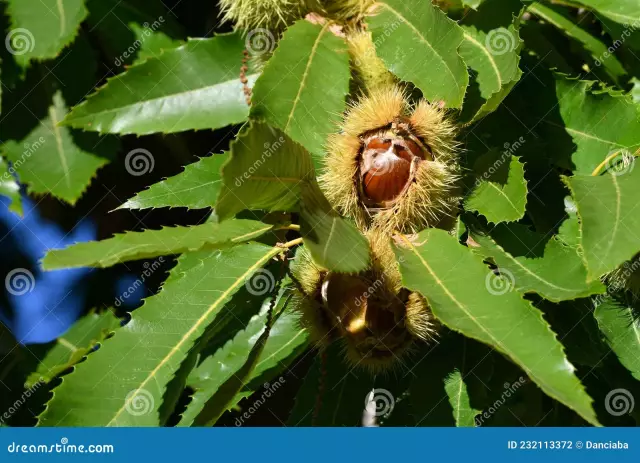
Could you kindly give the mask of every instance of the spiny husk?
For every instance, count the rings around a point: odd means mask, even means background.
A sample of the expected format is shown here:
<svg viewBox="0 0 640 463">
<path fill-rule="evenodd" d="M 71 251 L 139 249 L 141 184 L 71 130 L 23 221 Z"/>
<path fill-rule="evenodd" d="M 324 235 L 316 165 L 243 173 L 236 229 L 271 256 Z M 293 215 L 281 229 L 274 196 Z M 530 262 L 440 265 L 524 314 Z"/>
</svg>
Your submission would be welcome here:
<svg viewBox="0 0 640 463">
<path fill-rule="evenodd" d="M 435 333 L 433 318 L 425 297 L 402 288 L 401 276 L 388 238 L 375 231 L 370 231 L 367 235 L 371 248 L 371 265 L 369 269 L 356 275 L 347 275 L 343 278 L 357 279 L 370 291 L 362 295 L 366 300 L 368 315 L 380 320 L 385 320 L 395 313 L 394 318 L 398 320 L 387 332 L 367 335 L 363 338 L 362 333 L 353 334 L 339 323 L 335 323 L 330 309 L 323 305 L 323 285 L 331 279 L 345 274 L 335 274 L 319 267 L 313 261 L 309 253 L 303 248 L 298 251 L 293 273 L 302 294 L 296 299 L 297 306 L 303 313 L 302 324 L 309 330 L 312 340 L 321 348 L 336 340 L 343 344 L 347 360 L 355 366 L 362 367 L 375 372 L 389 369 L 401 364 L 402 357 L 410 353 L 415 342 L 419 340 L 426 341 L 433 340 Z M 404 313 L 396 313 L 400 309 Z"/>
<path fill-rule="evenodd" d="M 446 116 L 444 110 L 423 100 L 412 108 L 400 88 L 394 85 L 375 90 L 351 107 L 344 120 L 341 133 L 330 136 L 328 143 L 328 151 L 325 161 L 326 171 L 320 178 L 320 184 L 328 199 L 342 214 L 353 218 L 361 229 L 376 228 L 388 233 L 396 231 L 407 233 L 417 232 L 428 227 L 441 226 L 446 228 L 442 221 L 450 221 L 456 215 L 460 198 L 457 184 L 459 179 L 458 146 L 455 140 L 456 127 Z M 411 133 L 431 150 L 432 160 L 426 159 L 418 163 L 412 174 L 411 184 L 390 207 L 366 207 L 360 192 L 360 164 L 363 145 L 362 135 L 377 130 L 382 130 L 397 121 L 408 124 Z"/>
<path fill-rule="evenodd" d="M 375 46 L 370 32 L 363 30 L 355 30 L 347 34 L 347 40 L 352 66 L 356 72 L 359 87 L 365 88 L 369 92 L 373 92 L 379 89 L 393 86 L 396 80 L 392 73 L 388 71 L 383 61 L 377 56 Z"/>
<path fill-rule="evenodd" d="M 281 29 L 298 19 L 304 18 L 307 13 L 320 10 L 322 8 L 320 0 L 220 0 L 220 5 L 223 15 L 223 21 L 233 21 L 237 29 L 243 29 L 248 31 L 260 28 L 271 29 Z"/>
</svg>

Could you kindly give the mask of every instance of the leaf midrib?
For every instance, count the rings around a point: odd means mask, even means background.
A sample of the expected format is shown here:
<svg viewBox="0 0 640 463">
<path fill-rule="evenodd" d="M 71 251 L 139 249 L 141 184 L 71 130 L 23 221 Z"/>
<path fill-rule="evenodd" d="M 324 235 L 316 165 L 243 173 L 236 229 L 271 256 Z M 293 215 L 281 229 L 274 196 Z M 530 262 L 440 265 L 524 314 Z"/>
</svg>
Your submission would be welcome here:
<svg viewBox="0 0 640 463">
<path fill-rule="evenodd" d="M 492 94 L 489 98 L 502 89 L 503 83 L 501 74 L 493 56 L 484 46 L 468 33 L 464 31 L 464 37 L 475 46 L 481 49 L 484 54 L 486 55 L 490 62 L 496 76 L 498 85 L 498 90 Z"/>
<path fill-rule="evenodd" d="M 139 386 L 130 393 L 121 408 L 117 411 L 112 419 L 107 423 L 107 427 L 111 426 L 127 408 L 131 402 L 140 392 L 158 373 L 161 369 L 180 349 L 195 334 L 197 330 L 205 321 L 225 300 L 225 299 L 255 271 L 260 268 L 273 257 L 283 250 L 280 248 L 276 247 L 271 249 L 244 273 L 218 297 L 214 303 L 199 317 L 193 325 L 174 346 L 171 350 L 158 364 L 140 384 Z"/>
<path fill-rule="evenodd" d="M 119 107 L 89 113 L 84 115 L 73 117 L 73 112 L 68 115 L 62 122 L 62 124 L 68 124 L 74 122 L 80 122 L 86 119 L 92 119 L 100 115 L 122 111 L 126 109 L 138 106 L 159 100 L 187 95 L 193 93 L 195 93 L 221 85 L 227 84 L 231 82 L 240 82 L 240 78 L 234 78 L 232 79 L 224 80 L 211 85 L 207 85 L 194 89 L 187 90 L 182 92 L 173 93 L 145 100 L 139 100 L 127 105 L 117 106 Z M 90 102 L 92 97 L 91 97 L 78 108 L 82 108 Z M 252 74 L 247 76 L 250 81 L 252 77 L 258 76 L 258 74 Z M 237 94 L 241 96 L 241 92 Z M 94 96 L 99 94 L 95 93 Z"/>
<path fill-rule="evenodd" d="M 54 137 L 56 141 L 56 148 L 64 173 L 65 182 L 67 186 L 67 188 L 71 189 L 70 178 L 70 174 L 65 154 L 62 137 L 58 124 L 59 122 L 56 111 L 57 109 L 54 102 L 54 106 L 49 108 L 49 114 L 52 122 L 53 130 Z"/>
<path fill-rule="evenodd" d="M 301 79 L 299 88 L 286 122 L 284 129 L 285 132 L 288 132 L 290 124 L 301 97 L 302 92 L 305 87 L 311 65 L 316 55 L 321 39 L 329 26 L 330 22 L 328 20 L 324 26 L 323 26 L 315 40 L 311 50 Z"/>
<path fill-rule="evenodd" d="M 381 3 L 382 6 L 386 8 L 395 15 L 411 29 L 413 30 L 420 40 L 422 42 L 428 46 L 444 65 L 445 68 L 453 80 L 456 85 L 456 89 L 460 90 L 461 86 L 455 76 L 453 72 L 450 68 L 448 64 L 444 59 L 441 54 L 436 51 L 431 44 L 415 26 L 406 18 L 399 12 L 386 3 Z"/>
</svg>

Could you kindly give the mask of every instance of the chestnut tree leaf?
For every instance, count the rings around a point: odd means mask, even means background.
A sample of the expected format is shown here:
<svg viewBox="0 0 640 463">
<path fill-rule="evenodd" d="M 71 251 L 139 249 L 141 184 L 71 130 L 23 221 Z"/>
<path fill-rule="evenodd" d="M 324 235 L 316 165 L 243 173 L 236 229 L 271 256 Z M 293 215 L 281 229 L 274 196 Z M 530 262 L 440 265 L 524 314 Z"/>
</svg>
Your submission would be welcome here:
<svg viewBox="0 0 640 463">
<path fill-rule="evenodd" d="M 377 3 L 375 13 L 367 19 L 378 54 L 390 71 L 403 80 L 414 83 L 429 101 L 444 101 L 447 107 L 457 108 L 461 107 L 469 80 L 467 68 L 458 50 L 464 39 L 463 29 L 450 19 L 437 7 L 430 2 L 418 0 L 384 0 Z"/>
<path fill-rule="evenodd" d="M 474 167 L 474 171 L 478 174 L 476 185 L 470 195 L 465 201 L 465 209 L 483 214 L 490 222 L 496 223 L 517 221 L 524 216 L 527 202 L 527 182 L 524 176 L 524 165 L 519 159 L 508 154 L 492 151 L 480 157 Z"/>
<path fill-rule="evenodd" d="M 73 41 L 79 31 L 80 25 L 88 13 L 83 0 L 40 0 L 36 2 L 32 2 L 21 0 L 7 0 L 7 12 L 11 20 L 11 27 L 5 38 L 5 43 L 9 52 L 13 54 L 16 60 L 22 67 L 26 67 L 30 61 L 35 60 L 42 61 L 55 58 L 68 45 Z"/>
<path fill-rule="evenodd" d="M 611 93 L 606 91 L 592 92 L 594 81 L 580 81 L 558 78 L 556 87 L 561 116 L 565 124 L 565 129 L 577 146 L 577 150 L 573 153 L 572 158 L 576 173 L 588 175 L 604 168 L 611 156 L 626 150 L 633 154 L 640 146 L 640 116 L 635 105 L 628 95 Z"/>
<path fill-rule="evenodd" d="M 27 184 L 30 192 L 40 194 L 51 194 L 73 205 L 80 198 L 99 168 L 109 162 L 107 158 L 85 150 L 76 144 L 75 138 L 69 128 L 58 125 L 67 111 L 61 92 L 56 92 L 46 117 L 20 142 L 9 141 L 1 148 L 4 155 L 12 164 L 21 182 Z M 114 152 L 116 147 L 114 140 L 109 139 L 96 144 L 97 150 Z"/>
<path fill-rule="evenodd" d="M 37 356 L 39 361 L 37 369 L 29 378 L 27 384 L 30 388 L 39 381 L 44 381 L 48 382 L 67 369 L 83 359 L 90 351 L 94 347 L 105 340 L 112 332 L 120 326 L 120 320 L 108 309 L 100 313 L 93 311 L 76 321 L 68 331 L 49 344 L 42 346 L 30 346 L 31 353 Z M 39 355 L 42 350 L 46 350 L 45 354 Z"/>
<path fill-rule="evenodd" d="M 158 230 L 147 230 L 140 232 L 128 232 L 100 241 L 78 243 L 61 250 L 49 250 L 42 262 L 44 270 L 78 267 L 106 267 L 133 260 L 147 259 L 165 255 L 176 254 L 191 251 L 229 247 L 239 243 L 252 240 L 271 230 L 272 226 L 258 221 L 239 219 L 218 223 L 210 222 L 190 227 L 169 227 Z"/>
<path fill-rule="evenodd" d="M 640 381 L 640 320 L 635 316 L 632 308 L 623 306 L 610 297 L 600 302 L 595 308 L 594 315 L 602 332 L 605 336 L 608 343 L 617 356 L 620 361 L 632 374 L 636 379 Z"/>
<path fill-rule="evenodd" d="M 322 267 L 335 271 L 351 273 L 365 270 L 369 263 L 369 246 L 367 240 L 353 224 L 339 216 L 333 209 L 320 190 L 317 183 L 304 183 L 302 192 L 301 229 L 305 245 L 315 262 Z"/>
<path fill-rule="evenodd" d="M 221 220 L 231 217 L 243 210 L 291 211 L 297 209 L 303 183 L 314 178 L 315 174 L 310 155 L 304 148 L 292 140 L 280 130 L 259 122 L 253 122 L 231 143 L 230 158 L 222 170 L 223 185 L 216 206 L 216 212 Z"/>
<path fill-rule="evenodd" d="M 565 180 L 570 189 L 577 206 L 581 232 L 583 253 L 587 268 L 589 280 L 595 280 L 633 258 L 640 250 L 639 229 L 640 231 L 640 215 L 637 210 L 638 202 L 637 198 L 640 193 L 640 168 L 623 174 L 617 173 L 609 173 L 599 176 L 576 175 Z"/>
<path fill-rule="evenodd" d="M 598 12 L 613 20 L 622 24 L 633 24 L 640 21 L 640 4 L 635 0 L 580 0 L 580 3 L 586 6 L 594 9 Z"/>
<path fill-rule="evenodd" d="M 467 387 L 462 377 L 460 370 L 456 369 L 445 379 L 444 387 L 450 403 L 453 409 L 455 422 L 457 427 L 475 427 L 475 417 L 482 411 L 472 408 L 470 402 Z"/>
<path fill-rule="evenodd" d="M 177 426 L 191 426 L 194 420 L 202 410 L 206 402 L 217 392 L 221 385 L 235 374 L 247 360 L 260 335 L 265 331 L 269 301 L 268 300 L 260 314 L 254 316 L 244 330 L 238 331 L 235 336 L 213 355 L 206 358 L 192 372 L 186 383 L 195 391 L 187 408 Z M 277 315 L 277 318 L 270 330 L 268 338 L 261 353 L 257 359 L 254 367 L 246 382 L 248 387 L 255 378 L 265 379 L 263 374 L 272 370 L 278 370 L 281 364 L 288 365 L 309 343 L 309 333 L 301 324 L 300 313 L 290 306 L 285 308 L 283 313 Z M 230 404 L 232 406 L 252 390 L 242 390 Z M 270 388 L 260 384 L 268 395 L 274 393 Z M 277 381 L 278 387 L 283 386 Z M 282 297 L 289 301 L 287 296 Z"/>
<path fill-rule="evenodd" d="M 147 189 L 137 193 L 117 209 L 140 209 L 170 207 L 184 207 L 192 209 L 199 209 L 214 207 L 222 185 L 221 170 L 223 164 L 230 158 L 227 152 L 206 157 L 186 166 L 182 172 L 152 185 Z"/>
<path fill-rule="evenodd" d="M 247 243 L 229 249 L 188 253 L 181 256 L 160 292 L 145 300 L 145 304 L 134 312 L 131 320 L 92 354 L 89 361 L 79 363 L 54 391 L 53 395 L 39 421 L 39 426 L 158 426 L 160 422 L 159 412 L 167 386 L 190 351 L 209 325 L 214 324 L 224 306 L 235 292 L 249 281 L 256 272 L 282 251 L 279 247 L 270 247 L 255 243 Z M 70 414 L 69 410 L 83 411 Z M 140 413 L 140 407 L 144 407 L 145 413 Z"/>
<path fill-rule="evenodd" d="M 126 72 L 110 79 L 105 85 L 72 110 L 62 122 L 67 125 L 85 130 L 112 133 L 141 135 L 159 132 L 170 133 L 200 129 L 213 129 L 243 122 L 247 119 L 249 112 L 240 77 L 240 63 L 245 45 L 244 40 L 238 32 L 205 39 L 191 39 L 183 46 L 166 51 L 159 56 L 130 67 Z M 249 73 L 248 78 L 251 84 L 257 77 L 255 73 Z"/>
<path fill-rule="evenodd" d="M 571 38 L 581 42 L 594 59 L 596 66 L 602 66 L 609 76 L 616 81 L 627 74 L 626 70 L 620 61 L 616 58 L 615 54 L 610 52 L 605 44 L 564 16 L 553 9 L 538 2 L 535 2 L 528 7 L 528 11 L 534 14 L 548 23 L 556 27 L 563 33 Z"/>
<path fill-rule="evenodd" d="M 524 256 L 513 256 L 489 237 L 473 233 L 473 238 L 481 246 L 474 251 L 486 258 L 491 257 L 501 273 L 507 277 L 519 292 L 534 292 L 551 301 L 557 302 L 590 296 L 604 293 L 607 288 L 599 281 L 587 282 L 587 271 L 584 263 L 577 250 L 567 246 L 554 238 L 548 241 L 545 247 L 543 256 L 532 258 Z M 539 236 L 540 241 L 544 241 L 544 236 Z"/>
<path fill-rule="evenodd" d="M 598 425 L 591 399 L 575 374 L 575 368 L 568 360 L 560 343 L 539 310 L 535 308 L 518 293 L 511 290 L 511 285 L 488 269 L 472 251 L 458 243 L 457 239 L 443 230 L 429 229 L 420 233 L 412 240 L 401 236 L 403 243 L 396 246 L 396 255 L 399 261 L 404 285 L 426 297 L 435 316 L 449 328 L 487 344 L 505 355 L 525 371 L 530 378 L 548 395 L 574 410 L 588 422 Z"/>
<path fill-rule="evenodd" d="M 273 55 L 268 61 L 254 88 L 252 96 L 252 115 L 280 129 L 307 149 L 318 160 L 324 156 L 325 143 L 328 135 L 335 132 L 342 113 L 346 106 L 345 98 L 349 90 L 350 71 L 349 66 L 349 58 L 345 41 L 335 36 L 330 29 L 331 22 L 326 22 L 323 26 L 312 24 L 304 19 L 287 28 Z"/>
<path fill-rule="evenodd" d="M 460 48 L 460 53 L 467 65 L 477 73 L 476 79 L 479 85 L 481 99 L 479 108 L 472 117 L 470 122 L 477 120 L 495 110 L 511 91 L 523 74 L 519 67 L 521 42 L 517 27 L 511 23 L 508 28 L 502 27 L 485 32 L 473 26 L 463 26 L 465 39 Z M 465 110 L 468 111 L 467 106 L 470 102 L 469 98 L 465 103 Z"/>
</svg>

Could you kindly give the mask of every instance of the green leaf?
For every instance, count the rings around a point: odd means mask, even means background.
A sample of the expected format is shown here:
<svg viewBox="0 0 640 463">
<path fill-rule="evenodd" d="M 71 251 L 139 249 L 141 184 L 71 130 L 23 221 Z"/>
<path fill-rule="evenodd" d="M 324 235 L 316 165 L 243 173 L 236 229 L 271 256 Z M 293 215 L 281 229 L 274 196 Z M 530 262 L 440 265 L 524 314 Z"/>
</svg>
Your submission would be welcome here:
<svg viewBox="0 0 640 463">
<path fill-rule="evenodd" d="M 616 301 L 611 298 L 607 298 L 599 303 L 595 310 L 594 315 L 611 348 L 616 354 L 621 363 L 629 370 L 636 379 L 640 381 L 640 319 L 635 318 L 633 308 L 620 306 Z"/>
<path fill-rule="evenodd" d="M 287 423 L 288 427 L 331 426 L 357 426 L 361 424 L 367 396 L 374 386 L 374 382 L 369 375 L 346 364 L 344 360 L 344 356 L 338 345 L 333 344 L 323 353 L 318 354 L 307 375 L 296 397 L 295 405 Z M 323 362 L 323 355 L 326 356 Z"/>
<path fill-rule="evenodd" d="M 183 255 L 160 292 L 145 301 L 144 305 L 135 311 L 130 322 L 119 330 L 91 356 L 91 360 L 77 365 L 74 372 L 64 377 L 61 385 L 54 390 L 54 395 L 40 419 L 39 426 L 157 426 L 159 422 L 159 409 L 165 389 L 194 344 L 203 334 L 206 327 L 215 322 L 220 312 L 231 296 L 259 270 L 282 250 L 255 243 L 248 243 L 224 250 L 194 252 Z"/>
<path fill-rule="evenodd" d="M 462 0 L 462 3 L 465 5 L 470 7 L 474 9 L 476 9 L 486 0 Z"/>
<path fill-rule="evenodd" d="M 580 3 L 586 6 L 593 8 L 600 13 L 619 23 L 626 24 L 631 24 L 640 21 L 640 4 L 635 0 L 580 0 Z"/>
<path fill-rule="evenodd" d="M 461 108 L 469 79 L 466 65 L 458 53 L 458 48 L 464 40 L 464 32 L 457 24 L 446 16 L 440 9 L 428 2 L 417 0 L 386 0 L 379 3 L 375 15 L 367 19 L 372 32 L 378 55 L 385 63 L 389 70 L 403 80 L 414 83 L 423 93 L 428 100 L 434 101 L 443 100 L 448 107 Z"/>
<path fill-rule="evenodd" d="M 84 316 L 74 323 L 68 331 L 56 339 L 51 345 L 47 345 L 47 353 L 39 359 L 38 367 L 27 382 L 28 387 L 31 387 L 39 381 L 44 381 L 48 382 L 67 369 L 82 360 L 84 356 L 88 354 L 92 348 L 101 343 L 120 325 L 120 321 L 109 309 L 101 313 L 92 312 Z M 33 354 L 41 346 L 31 346 L 30 349 Z"/>
<path fill-rule="evenodd" d="M 304 184 L 303 191 L 303 199 L 301 215 L 301 229 L 305 245 L 316 263 L 320 266 L 330 270 L 349 273 L 358 272 L 366 269 L 369 264 L 369 246 L 367 240 L 354 225 L 341 217 L 334 211 L 316 184 Z"/>
<path fill-rule="evenodd" d="M 445 389 L 450 403 L 453 409 L 455 422 L 457 427 L 475 427 L 475 416 L 482 411 L 471 407 L 466 385 L 463 379 L 460 371 L 456 369 L 445 379 Z"/>
<path fill-rule="evenodd" d="M 535 258 L 515 257 L 508 252 L 490 238 L 474 234 L 473 238 L 481 247 L 474 250 L 485 257 L 491 257 L 500 271 L 518 291 L 527 292 L 534 292 L 551 301 L 557 302 L 590 296 L 604 293 L 607 288 L 599 281 L 593 281 L 587 284 L 587 272 L 584 263 L 576 249 L 568 247 L 553 237 L 547 242 L 543 256 Z M 540 236 L 539 240 L 544 242 L 544 236 Z"/>
<path fill-rule="evenodd" d="M 488 221 L 495 223 L 516 221 L 524 217 L 527 200 L 527 182 L 524 176 L 524 165 L 518 158 L 511 156 L 508 152 L 502 153 L 492 151 L 480 157 L 473 169 L 478 175 L 478 181 L 475 188 L 465 202 L 465 209 L 475 211 L 485 216 Z"/>
<path fill-rule="evenodd" d="M 598 168 L 602 166 L 612 154 L 627 150 L 634 152 L 640 145 L 640 121 L 636 107 L 627 95 L 619 94 L 614 95 L 607 92 L 588 92 L 593 85 L 594 81 L 578 81 L 559 78 L 557 82 L 557 93 L 560 106 L 560 112 L 565 123 L 565 129 L 572 137 L 578 149 L 572 156 L 572 160 L 576 167 L 576 173 L 591 174 Z"/>
<path fill-rule="evenodd" d="M 80 24 L 88 14 L 83 0 L 43 0 L 36 2 L 29 2 L 22 0 L 8 0 L 8 13 L 11 19 L 11 29 L 6 37 L 7 49 L 14 55 L 16 60 L 22 67 L 26 67 L 30 60 L 37 60 L 41 61 L 55 58 L 68 45 L 72 42 L 78 33 Z"/>
<path fill-rule="evenodd" d="M 216 212 L 221 220 L 231 217 L 243 210 L 291 211 L 295 209 L 300 198 L 303 183 L 314 178 L 314 170 L 309 153 L 279 130 L 262 123 L 254 122 L 243 131 L 231 145 L 231 157 L 222 170 L 223 184 L 216 207 Z"/>
<path fill-rule="evenodd" d="M 160 56 L 131 67 L 124 73 L 108 80 L 107 84 L 78 106 L 64 119 L 63 124 L 86 130 L 111 133 L 144 135 L 158 132 L 171 133 L 189 130 L 219 128 L 246 121 L 249 109 L 246 103 L 240 76 L 240 69 L 245 40 L 237 33 L 206 39 L 192 39 L 186 44 L 178 48 L 166 51 Z M 248 76 L 251 83 L 257 76 L 252 74 Z"/>
<path fill-rule="evenodd" d="M 268 300 L 260 314 L 253 317 L 245 329 L 237 333 L 235 337 L 213 355 L 207 358 L 193 371 L 188 384 L 196 390 L 178 426 L 190 426 L 204 407 L 206 401 L 216 393 L 223 384 L 237 373 L 247 360 L 258 339 L 265 330 L 269 301 Z M 248 387 L 251 381 L 273 368 L 279 370 L 282 363 L 287 364 L 293 355 L 297 356 L 301 349 L 307 348 L 309 334 L 306 329 L 301 326 L 300 312 L 291 307 L 287 307 L 277 318 L 270 331 L 269 336 L 263 349 L 245 383 Z M 224 408 L 228 408 L 236 404 L 242 396 L 247 395 L 246 386 L 240 396 L 236 395 L 237 400 L 224 404 Z M 285 295 L 284 299 L 289 300 Z"/>
<path fill-rule="evenodd" d="M 640 103 L 640 80 L 634 77 L 631 81 L 633 85 L 633 87 L 630 93 L 631 96 L 636 104 Z"/>
<path fill-rule="evenodd" d="M 547 394 L 575 411 L 590 423 L 598 424 L 590 399 L 574 372 L 575 368 L 568 361 L 559 342 L 539 311 L 501 281 L 497 288 L 491 284 L 498 278 L 469 249 L 459 245 L 456 239 L 443 230 L 429 229 L 418 234 L 414 244 L 405 238 L 406 247 L 395 247 L 400 266 L 404 285 L 411 290 L 418 291 L 426 297 L 435 316 L 448 327 L 469 337 L 485 343 L 504 354 L 525 371 Z"/>
<path fill-rule="evenodd" d="M 3 146 L 3 154 L 12 162 L 21 182 L 29 185 L 29 192 L 43 194 L 50 193 L 72 205 L 80 198 L 98 169 L 107 163 L 107 159 L 86 151 L 77 145 L 71 131 L 58 125 L 66 113 L 66 107 L 60 92 L 55 92 L 53 99 L 53 104 L 49 108 L 47 117 L 24 139 L 20 143 L 9 141 Z M 105 143 L 102 148 L 110 150 L 109 144 Z"/>
<path fill-rule="evenodd" d="M 10 201 L 9 210 L 19 215 L 23 214 L 20 192 L 20 188 L 13 176 L 9 167 L 4 159 L 0 158 L 0 195 L 9 198 Z"/>
<path fill-rule="evenodd" d="M 522 76 L 522 72 L 519 67 L 521 42 L 518 30 L 514 25 L 510 25 L 508 29 L 504 27 L 493 29 L 487 33 L 472 26 L 463 26 L 465 39 L 460 48 L 460 54 L 468 66 L 476 72 L 481 97 L 484 101 L 471 120 L 472 122 L 495 110 L 506 97 Z"/>
<path fill-rule="evenodd" d="M 580 175 L 565 179 L 568 186 L 577 205 L 582 239 L 582 246 L 590 280 L 596 279 L 634 257 L 640 250 L 640 243 L 637 232 L 640 228 L 640 214 L 634 213 L 640 193 L 640 168 L 622 175 L 612 173 L 597 177 Z"/>
<path fill-rule="evenodd" d="M 627 73 L 621 62 L 616 58 L 614 54 L 608 51 L 608 47 L 602 42 L 598 40 L 590 34 L 576 25 L 575 23 L 553 9 L 536 2 L 528 7 L 528 11 L 556 27 L 564 34 L 582 43 L 596 61 L 596 66 L 602 65 L 607 73 L 616 81 Z"/>
<path fill-rule="evenodd" d="M 331 23 L 327 22 L 322 26 L 312 24 L 305 20 L 300 20 L 286 30 L 273 55 L 269 60 L 255 86 L 252 97 L 252 114 L 281 129 L 295 141 L 303 146 L 319 160 L 323 157 L 327 136 L 335 131 L 342 113 L 346 107 L 345 98 L 349 91 L 349 58 L 345 41 L 337 37 L 330 30 Z"/>
<path fill-rule="evenodd" d="M 191 227 L 175 227 L 120 234 L 105 240 L 79 243 L 60 250 L 51 250 L 45 255 L 42 264 L 45 270 L 76 267 L 107 267 L 128 261 L 153 258 L 159 256 L 195 251 L 230 247 L 243 242 L 252 240 L 271 230 L 273 226 L 252 220 L 231 220 L 221 223 L 209 222 Z"/>
<path fill-rule="evenodd" d="M 117 209 L 140 209 L 170 207 L 184 207 L 192 209 L 199 209 L 214 207 L 222 185 L 221 172 L 222 165 L 230 159 L 227 152 L 206 157 L 186 166 L 183 172 L 151 185 L 148 189 L 138 193 Z"/>
<path fill-rule="evenodd" d="M 142 0 L 129 0 L 122 2 L 115 0 L 87 0 L 87 7 L 90 13 L 87 19 L 87 23 L 92 34 L 98 37 L 100 47 L 111 67 L 115 67 L 116 71 L 129 65 L 142 62 L 146 59 L 160 55 L 162 51 L 178 47 L 183 44 L 175 38 L 181 38 L 187 36 L 170 11 L 161 3 Z"/>
</svg>

